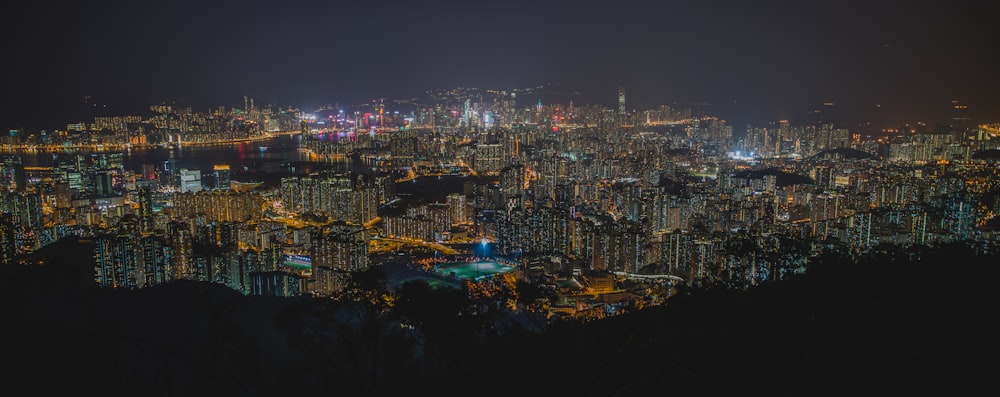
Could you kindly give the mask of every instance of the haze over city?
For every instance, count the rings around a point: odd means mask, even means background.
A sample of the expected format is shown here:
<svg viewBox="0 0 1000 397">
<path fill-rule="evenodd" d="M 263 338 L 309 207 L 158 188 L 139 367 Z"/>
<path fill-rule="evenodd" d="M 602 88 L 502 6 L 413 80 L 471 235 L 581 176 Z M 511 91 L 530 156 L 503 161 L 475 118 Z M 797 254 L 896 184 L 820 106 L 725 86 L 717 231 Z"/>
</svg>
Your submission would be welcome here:
<svg viewBox="0 0 1000 397">
<path fill-rule="evenodd" d="M 804 119 L 813 109 L 836 110 L 837 122 L 847 127 L 871 123 L 872 128 L 892 128 L 912 123 L 949 124 L 954 117 L 954 103 L 960 103 L 974 123 L 993 122 L 1000 110 L 1000 76 L 996 73 L 998 28 L 984 2 L 770 2 L 763 4 L 731 1 L 579 3 L 565 4 L 513 1 L 481 6 L 460 2 L 287 2 L 185 1 L 151 4 L 117 1 L 63 4 L 57 7 L 33 2 L 4 25 L 7 70 L 0 128 L 53 131 L 98 115 L 136 114 L 155 104 L 166 103 L 201 111 L 220 106 L 240 106 L 243 96 L 253 97 L 262 105 L 292 106 L 308 111 L 323 105 L 364 103 L 378 97 L 416 97 L 431 89 L 470 87 L 505 90 L 549 84 L 577 104 L 614 105 L 618 86 L 628 89 L 630 109 L 707 104 L 710 112 L 742 130 L 748 123 Z"/>
</svg>

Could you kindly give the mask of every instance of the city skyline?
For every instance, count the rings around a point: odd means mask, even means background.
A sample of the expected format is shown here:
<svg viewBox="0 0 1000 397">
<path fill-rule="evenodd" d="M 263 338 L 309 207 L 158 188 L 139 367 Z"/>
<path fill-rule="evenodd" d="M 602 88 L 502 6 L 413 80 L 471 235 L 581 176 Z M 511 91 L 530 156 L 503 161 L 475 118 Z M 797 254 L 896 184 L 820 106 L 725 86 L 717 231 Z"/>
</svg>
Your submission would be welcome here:
<svg viewBox="0 0 1000 397">
<path fill-rule="evenodd" d="M 718 366 L 693 365 L 703 361 L 759 369 L 757 388 L 807 391 L 834 382 L 844 390 L 872 390 L 872 385 L 924 387 L 921 371 L 941 371 L 942 387 L 979 379 L 991 361 L 976 348 L 986 340 L 964 338 L 956 349 L 954 335 L 989 335 L 981 329 L 1000 243 L 996 137 L 988 128 L 945 132 L 926 130 L 868 140 L 843 128 L 782 122 L 735 137 L 724 121 L 666 108 L 638 116 L 671 128 L 646 131 L 634 116 L 605 108 L 580 108 L 566 121 L 558 108 L 484 111 L 468 103 L 461 113 L 449 108 L 420 112 L 408 128 L 396 117 L 354 116 L 353 128 L 333 131 L 306 123 L 299 111 L 277 112 L 252 105 L 206 114 L 182 110 L 147 119 L 104 117 L 82 131 L 29 138 L 1 137 L 0 190 L 0 278 L 13 314 L 9 361 L 22 371 L 12 389 L 29 386 L 37 395 L 52 372 L 48 357 L 67 356 L 62 374 L 96 390 L 169 390 L 183 395 L 212 390 L 344 392 L 365 372 L 373 388 L 387 391 L 415 379 L 453 386 L 456 378 L 507 384 L 504 369 L 535 365 L 526 372 L 564 381 L 539 395 L 565 395 L 565 384 L 587 384 L 587 390 L 620 390 L 640 379 L 690 379 L 690 365 L 716 375 Z M 388 347 L 384 368 L 362 365 L 371 346 Z M 631 348 L 589 349 L 588 340 L 615 340 Z M 246 367 L 227 376 L 203 376 L 231 369 L 232 357 L 245 357 Z M 734 390 L 754 392 L 742 376 L 721 380 Z M 776 364 L 802 368 L 802 376 L 774 375 Z M 313 363 L 315 383 L 302 382 L 301 363 Z M 669 368 L 645 365 L 649 357 L 675 363 Z M 591 362 L 634 363 L 595 369 Z M 903 369 L 887 381 L 885 366 Z M 308 335 L 331 335 L 303 345 Z M 865 369 L 840 363 L 873 362 Z M 895 356 L 899 364 L 877 360 Z"/>
<path fill-rule="evenodd" d="M 991 69 L 998 55 L 991 49 L 997 30 L 980 4 L 845 3 L 814 5 L 780 2 L 764 6 L 724 2 L 650 5 L 618 2 L 615 7 L 510 3 L 486 8 L 459 3 L 423 4 L 419 7 L 388 3 L 379 5 L 292 3 L 277 8 L 266 3 L 181 3 L 151 10 L 135 4 L 73 4 L 51 9 L 29 9 L 5 28 L 11 62 L 2 116 L 3 129 L 57 130 L 100 111 L 110 115 L 134 114 L 155 104 L 172 103 L 197 110 L 236 105 L 247 95 L 260 103 L 308 109 L 334 103 L 361 103 L 378 97 L 401 98 L 417 96 L 429 90 L 459 86 L 501 90 L 552 84 L 578 94 L 576 103 L 616 107 L 618 87 L 625 87 L 630 110 L 667 104 L 709 103 L 711 112 L 737 126 L 804 117 L 811 111 L 834 103 L 839 121 L 853 127 L 867 122 L 880 129 L 915 123 L 949 124 L 958 103 L 974 123 L 995 122 L 993 115 L 1000 114 L 1000 78 Z"/>
</svg>

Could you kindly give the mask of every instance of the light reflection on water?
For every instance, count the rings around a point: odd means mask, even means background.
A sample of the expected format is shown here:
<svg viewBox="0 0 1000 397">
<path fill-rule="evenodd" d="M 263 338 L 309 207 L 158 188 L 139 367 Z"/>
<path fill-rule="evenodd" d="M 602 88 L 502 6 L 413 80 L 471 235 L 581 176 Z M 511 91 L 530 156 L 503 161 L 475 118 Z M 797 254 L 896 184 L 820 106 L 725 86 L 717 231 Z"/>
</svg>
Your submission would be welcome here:
<svg viewBox="0 0 1000 397">
<path fill-rule="evenodd" d="M 284 135 L 260 141 L 205 145 L 188 145 L 172 149 L 156 147 L 152 148 L 135 148 L 124 151 L 124 169 L 140 172 L 144 164 L 151 164 L 162 170 L 168 160 L 175 160 L 177 168 L 198 169 L 204 172 L 211 172 L 215 165 L 230 165 L 233 180 L 255 180 L 270 183 L 283 176 L 292 175 L 303 175 L 326 169 L 343 172 L 353 168 L 356 171 L 365 171 L 352 162 L 313 162 L 306 151 L 299 150 L 300 135 Z M 5 153 L 1 156 L 18 156 L 26 167 L 51 167 L 56 165 L 56 158 L 66 156 L 71 157 L 77 154 L 88 156 L 98 153 L 114 153 L 109 151 L 102 152 L 86 151 L 67 151 L 63 152 L 29 152 Z"/>
</svg>

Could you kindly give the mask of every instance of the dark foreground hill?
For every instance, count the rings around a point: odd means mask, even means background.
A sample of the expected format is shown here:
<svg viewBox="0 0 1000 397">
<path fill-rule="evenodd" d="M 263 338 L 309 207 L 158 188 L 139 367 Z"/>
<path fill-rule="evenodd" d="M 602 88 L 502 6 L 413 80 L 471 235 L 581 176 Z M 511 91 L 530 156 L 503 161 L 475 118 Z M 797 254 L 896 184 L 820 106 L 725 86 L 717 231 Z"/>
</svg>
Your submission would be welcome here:
<svg viewBox="0 0 1000 397">
<path fill-rule="evenodd" d="M 982 387 L 993 390 L 991 380 L 1000 368 L 996 357 L 998 272 L 994 257 L 972 255 L 966 247 L 954 246 L 943 249 L 891 253 L 854 263 L 832 254 L 821 257 L 801 278 L 744 292 L 708 288 L 686 291 L 663 306 L 600 321 L 556 324 L 541 332 L 508 332 L 497 338 L 475 338 L 448 312 L 449 302 L 427 298 L 442 316 L 425 315 L 421 330 L 395 326 L 390 315 L 371 322 L 374 309 L 313 299 L 246 297 L 218 285 L 182 281 L 137 291 L 111 291 L 67 281 L 37 283 L 50 270 L 6 268 L 0 272 L 0 361 L 5 395 L 195 396 L 388 395 L 564 396 L 767 395 L 824 396 L 889 395 L 968 395 Z"/>
</svg>

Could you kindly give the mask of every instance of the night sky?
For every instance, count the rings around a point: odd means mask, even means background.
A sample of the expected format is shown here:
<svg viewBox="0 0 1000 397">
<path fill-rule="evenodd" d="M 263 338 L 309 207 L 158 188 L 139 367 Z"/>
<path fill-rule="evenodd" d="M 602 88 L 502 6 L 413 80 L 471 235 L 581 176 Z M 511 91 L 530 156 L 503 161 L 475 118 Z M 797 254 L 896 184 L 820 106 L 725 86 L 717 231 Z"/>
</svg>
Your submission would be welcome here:
<svg viewBox="0 0 1000 397">
<path fill-rule="evenodd" d="M 972 122 L 1000 122 L 1000 27 L 988 2 L 836 1 L 818 3 L 799 1 L 600 2 L 473 2 L 203 1 L 179 0 L 162 2 L 121 1 L 52 3 L 24 2 L 3 17 L 5 72 L 0 129 L 64 129 L 68 122 L 91 121 L 94 115 L 143 114 L 150 104 L 170 103 L 203 111 L 215 106 L 242 107 L 244 95 L 254 98 L 258 105 L 274 104 L 310 110 L 321 105 L 365 103 L 376 97 L 413 97 L 435 88 L 469 87 L 510 89 L 550 84 L 575 94 L 574 103 L 616 106 L 617 86 L 625 86 L 629 108 L 639 110 L 661 105 L 711 104 L 709 112 L 740 127 L 783 119 L 798 120 L 827 101 L 836 105 L 823 108 L 848 126 L 867 122 L 879 128 L 924 122 L 930 125 L 951 123 L 953 99 L 967 106 Z"/>
</svg>

